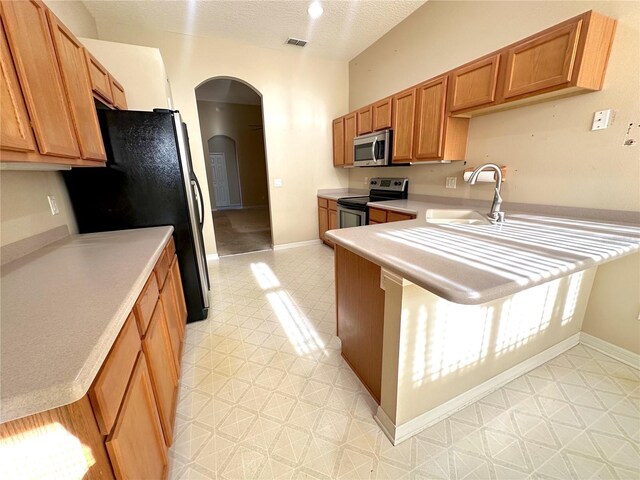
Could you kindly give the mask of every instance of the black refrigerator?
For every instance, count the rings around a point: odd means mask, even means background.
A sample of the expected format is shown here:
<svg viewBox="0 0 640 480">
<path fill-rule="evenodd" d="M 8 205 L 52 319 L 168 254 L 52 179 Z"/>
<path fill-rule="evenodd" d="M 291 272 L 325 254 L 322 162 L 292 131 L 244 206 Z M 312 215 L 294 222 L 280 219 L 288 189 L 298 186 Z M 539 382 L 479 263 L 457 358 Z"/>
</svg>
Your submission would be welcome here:
<svg viewBox="0 0 640 480">
<path fill-rule="evenodd" d="M 108 110 L 98 109 L 98 116 L 107 155 L 107 168 L 76 168 L 63 173 L 80 233 L 86 233 L 168 225 L 172 225 L 188 313 L 188 323 L 207 318 L 209 303 L 209 283 L 202 231 L 205 216 L 201 188 L 193 171 L 186 125 L 181 120 L 179 111 L 156 110 L 152 112 Z"/>
</svg>

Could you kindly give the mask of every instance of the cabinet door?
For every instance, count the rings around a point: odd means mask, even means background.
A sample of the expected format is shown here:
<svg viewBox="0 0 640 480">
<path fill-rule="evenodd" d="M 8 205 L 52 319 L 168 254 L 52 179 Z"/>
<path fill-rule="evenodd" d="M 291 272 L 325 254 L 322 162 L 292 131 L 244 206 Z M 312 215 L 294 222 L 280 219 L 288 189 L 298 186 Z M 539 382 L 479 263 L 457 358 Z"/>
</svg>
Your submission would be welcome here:
<svg viewBox="0 0 640 480">
<path fill-rule="evenodd" d="M 165 317 L 170 340 L 174 363 L 176 368 L 177 375 L 180 370 L 180 362 L 182 331 L 182 325 L 177 303 L 174 285 L 173 275 L 169 274 L 166 280 L 163 288 L 160 294 L 160 300 Z"/>
<path fill-rule="evenodd" d="M 319 236 L 321 240 L 325 241 L 325 234 L 328 229 L 328 221 L 329 223 L 328 214 L 328 209 L 319 207 L 318 211 L 319 221 Z"/>
<path fill-rule="evenodd" d="M 116 109 L 125 110 L 127 109 L 126 95 L 125 94 L 124 87 L 118 82 L 110 75 L 109 76 L 111 85 L 111 89 L 113 100 L 113 104 Z"/>
<path fill-rule="evenodd" d="M 392 163 L 404 163 L 413 160 L 413 145 L 414 125 L 416 90 L 413 88 L 397 94 L 393 97 L 393 154 Z"/>
<path fill-rule="evenodd" d="M 335 210 L 328 210 L 328 229 L 331 230 L 336 229 L 338 228 L 337 221 L 337 211 Z"/>
<path fill-rule="evenodd" d="M 343 166 L 345 162 L 345 155 L 344 146 L 345 142 L 344 127 L 344 117 L 340 117 L 340 118 L 333 120 L 333 162 L 334 166 Z"/>
<path fill-rule="evenodd" d="M 152 384 L 159 415 L 167 446 L 171 446 L 176 403 L 178 383 L 170 336 L 167 326 L 163 309 L 159 301 L 155 310 L 148 330 L 143 340 L 143 350 L 148 364 Z"/>
<path fill-rule="evenodd" d="M 182 337 L 184 337 L 185 327 L 187 316 L 187 309 L 184 294 L 179 266 L 177 256 L 175 256 L 170 271 L 170 275 L 172 276 L 178 310 L 180 318 L 182 333 Z"/>
<path fill-rule="evenodd" d="M 564 26 L 513 47 L 507 51 L 507 58 L 504 97 L 508 98 L 531 93 L 570 82 L 575 62 L 582 21 L 581 19 L 573 23 Z"/>
<path fill-rule="evenodd" d="M 423 84 L 417 87 L 417 101 L 414 146 L 416 159 L 436 159 L 442 157 L 445 114 L 445 104 L 446 98 L 447 76 Z"/>
<path fill-rule="evenodd" d="M 144 355 L 140 354 L 136 363 L 118 419 L 112 432 L 107 438 L 106 445 L 115 475 L 119 479 L 165 479 L 167 461 L 167 449 L 164 439 L 159 419 L 149 372 L 147 366 Z"/>
<path fill-rule="evenodd" d="M 356 114 L 355 112 L 344 117 L 344 156 L 345 160 L 344 162 L 345 166 L 349 165 L 353 165 L 354 159 L 354 144 L 353 140 L 356 135 Z"/>
<path fill-rule="evenodd" d="M 357 115 L 357 135 L 361 135 L 372 132 L 372 106 L 369 106 L 362 109 L 358 110 Z"/>
<path fill-rule="evenodd" d="M 4 28 L 0 17 L 0 103 L 1 107 L 0 112 L 0 148 L 4 150 L 26 151 L 35 152 L 36 146 L 26 107 L 9 48 Z"/>
<path fill-rule="evenodd" d="M 456 70 L 451 73 L 451 90 L 450 95 L 451 99 L 450 108 L 452 112 L 492 103 L 495 99 L 500 54 L 488 58 L 478 61 Z"/>
<path fill-rule="evenodd" d="M 93 57 L 89 51 L 84 49 L 89 75 L 91 82 L 92 90 L 100 96 L 104 100 L 111 105 L 113 104 L 113 96 L 111 88 L 111 82 L 108 71 Z"/>
<path fill-rule="evenodd" d="M 373 104 L 372 109 L 372 127 L 373 131 L 383 130 L 385 129 L 392 128 L 392 98 L 388 97 Z"/>
<path fill-rule="evenodd" d="M 2 10 L 5 29 L 14 62 L 36 138 L 40 153 L 48 155 L 75 158 L 80 157 L 73 124 L 61 78 L 60 73 L 46 16 L 46 7 L 43 3 L 33 0 L 23 1 L 4 1 L 0 3 Z"/>
<path fill-rule="evenodd" d="M 76 38 L 51 12 L 47 12 L 53 40 L 61 72 L 63 83 L 67 96 L 80 150 L 81 157 L 87 160 L 106 161 L 106 156 L 99 124 L 95 107 L 82 44 Z"/>
</svg>

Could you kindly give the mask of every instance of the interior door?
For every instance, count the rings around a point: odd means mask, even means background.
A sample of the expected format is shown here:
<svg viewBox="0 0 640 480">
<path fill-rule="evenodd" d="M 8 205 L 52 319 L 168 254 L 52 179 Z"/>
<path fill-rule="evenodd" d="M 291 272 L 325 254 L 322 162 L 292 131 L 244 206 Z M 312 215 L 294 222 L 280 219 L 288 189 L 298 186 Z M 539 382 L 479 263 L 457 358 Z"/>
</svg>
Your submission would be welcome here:
<svg viewBox="0 0 640 480">
<path fill-rule="evenodd" d="M 228 184 L 228 180 L 226 168 L 226 161 L 224 153 L 210 153 L 210 159 L 212 164 L 213 174 L 213 184 L 216 203 L 216 207 L 226 207 L 230 205 L 230 198 Z"/>
</svg>

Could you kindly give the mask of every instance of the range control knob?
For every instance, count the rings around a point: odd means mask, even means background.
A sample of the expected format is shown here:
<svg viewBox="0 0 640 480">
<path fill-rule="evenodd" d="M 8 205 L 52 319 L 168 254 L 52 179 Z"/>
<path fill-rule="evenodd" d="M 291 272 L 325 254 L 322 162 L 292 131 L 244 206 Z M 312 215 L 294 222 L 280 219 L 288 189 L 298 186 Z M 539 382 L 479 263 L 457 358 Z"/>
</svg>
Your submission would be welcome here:
<svg viewBox="0 0 640 480">
<path fill-rule="evenodd" d="M 401 182 L 400 181 L 396 181 L 395 184 L 396 186 L 400 186 L 401 184 Z"/>
</svg>

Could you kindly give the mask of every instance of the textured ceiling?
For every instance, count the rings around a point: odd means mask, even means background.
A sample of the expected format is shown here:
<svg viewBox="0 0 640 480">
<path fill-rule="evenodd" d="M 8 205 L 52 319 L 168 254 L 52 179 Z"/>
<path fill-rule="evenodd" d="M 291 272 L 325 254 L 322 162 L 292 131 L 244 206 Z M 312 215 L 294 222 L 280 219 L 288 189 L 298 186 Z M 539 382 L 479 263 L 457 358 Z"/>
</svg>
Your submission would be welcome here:
<svg viewBox="0 0 640 480">
<path fill-rule="evenodd" d="M 197 100 L 238 104 L 257 105 L 261 105 L 261 98 L 255 91 L 243 83 L 232 79 L 216 79 L 208 81 L 196 88 L 196 96 Z"/>
<path fill-rule="evenodd" d="M 95 18 L 98 26 L 110 23 L 115 23 L 185 34 L 228 38 L 263 47 L 277 49 L 299 49 L 310 54 L 340 60 L 350 60 L 361 52 L 423 4 L 426 0 L 341 0 L 321 1 L 325 14 L 313 21 L 306 12 L 311 1 L 293 0 L 278 1 L 262 0 L 212 0 L 206 1 L 126 0 L 85 0 L 84 3 Z M 288 36 L 309 40 L 309 44 L 303 48 L 285 45 Z"/>
</svg>

